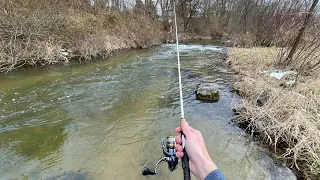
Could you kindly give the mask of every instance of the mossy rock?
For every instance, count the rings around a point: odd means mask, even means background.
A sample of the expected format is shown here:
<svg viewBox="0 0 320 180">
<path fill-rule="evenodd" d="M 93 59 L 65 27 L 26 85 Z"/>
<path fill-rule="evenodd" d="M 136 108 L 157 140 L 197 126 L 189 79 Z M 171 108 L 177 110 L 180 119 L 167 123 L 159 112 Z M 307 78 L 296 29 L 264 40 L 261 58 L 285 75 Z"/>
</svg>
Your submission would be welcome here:
<svg viewBox="0 0 320 180">
<path fill-rule="evenodd" d="M 219 101 L 220 97 L 218 87 L 218 85 L 214 83 L 203 83 L 202 85 L 201 83 L 197 89 L 196 94 L 196 98 L 197 100 L 210 101 L 215 102 Z"/>
</svg>

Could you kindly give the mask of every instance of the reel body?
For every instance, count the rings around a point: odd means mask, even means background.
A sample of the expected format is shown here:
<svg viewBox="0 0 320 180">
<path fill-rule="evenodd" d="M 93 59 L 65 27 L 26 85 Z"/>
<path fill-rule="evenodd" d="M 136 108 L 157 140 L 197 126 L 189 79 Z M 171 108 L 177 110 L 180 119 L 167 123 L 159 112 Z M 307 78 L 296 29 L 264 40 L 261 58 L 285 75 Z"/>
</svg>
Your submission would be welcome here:
<svg viewBox="0 0 320 180">
<path fill-rule="evenodd" d="M 163 137 L 161 141 L 161 142 L 163 153 L 164 156 L 159 159 L 154 170 L 144 167 L 142 170 L 142 175 L 155 175 L 158 165 L 159 164 L 163 161 L 167 162 L 168 164 L 168 168 L 171 172 L 175 170 L 177 166 L 178 162 L 178 158 L 176 156 L 176 152 L 175 145 L 176 147 L 175 137 L 173 136 L 169 136 L 168 135 L 167 140 L 165 144 Z"/>
</svg>

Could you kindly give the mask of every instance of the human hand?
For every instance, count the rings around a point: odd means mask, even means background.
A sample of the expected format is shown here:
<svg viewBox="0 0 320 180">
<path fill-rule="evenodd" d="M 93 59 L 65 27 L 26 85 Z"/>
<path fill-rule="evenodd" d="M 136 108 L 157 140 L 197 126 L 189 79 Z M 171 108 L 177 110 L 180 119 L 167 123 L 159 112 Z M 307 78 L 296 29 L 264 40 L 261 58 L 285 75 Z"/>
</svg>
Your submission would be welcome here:
<svg viewBox="0 0 320 180">
<path fill-rule="evenodd" d="M 190 171 L 191 169 L 192 174 L 196 176 L 198 180 L 203 180 L 209 174 L 213 171 L 217 169 L 217 167 L 211 159 L 209 155 L 203 138 L 201 132 L 189 126 L 189 124 L 184 120 L 182 120 L 182 130 L 185 136 L 185 146 L 189 159 Z M 183 147 L 181 146 L 182 140 L 180 136 L 177 136 L 175 140 L 176 142 L 176 149 L 177 151 L 176 156 L 181 159 L 184 155 L 183 151 Z M 180 133 L 181 133 L 181 127 L 175 128 L 175 132 Z"/>
</svg>

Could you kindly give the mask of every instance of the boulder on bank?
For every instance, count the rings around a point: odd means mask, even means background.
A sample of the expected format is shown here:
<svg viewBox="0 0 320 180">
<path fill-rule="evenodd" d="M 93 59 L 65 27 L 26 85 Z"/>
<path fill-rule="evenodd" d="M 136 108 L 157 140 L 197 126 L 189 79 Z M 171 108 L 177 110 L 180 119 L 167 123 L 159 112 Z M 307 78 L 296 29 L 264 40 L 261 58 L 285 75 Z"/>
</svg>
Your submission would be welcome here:
<svg viewBox="0 0 320 180">
<path fill-rule="evenodd" d="M 219 92 L 218 89 L 218 85 L 214 83 L 201 83 L 197 89 L 196 94 L 196 99 L 199 100 L 210 101 L 217 102 L 220 98 Z"/>
<path fill-rule="evenodd" d="M 261 107 L 265 105 L 268 101 L 269 100 L 271 91 L 269 90 L 264 90 L 263 92 L 257 95 L 256 96 L 256 104 Z"/>
</svg>

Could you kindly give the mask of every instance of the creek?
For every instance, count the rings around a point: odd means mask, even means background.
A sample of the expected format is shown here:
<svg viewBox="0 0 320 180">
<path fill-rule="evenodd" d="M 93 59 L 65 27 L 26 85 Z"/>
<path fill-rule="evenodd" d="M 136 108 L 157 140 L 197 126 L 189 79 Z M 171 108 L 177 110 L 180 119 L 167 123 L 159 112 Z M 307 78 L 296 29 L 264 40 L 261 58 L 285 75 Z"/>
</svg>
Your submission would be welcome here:
<svg viewBox="0 0 320 180">
<path fill-rule="evenodd" d="M 162 154 L 160 143 L 161 138 L 170 135 L 176 135 L 174 128 L 178 126 L 180 117 L 178 75 L 175 45 L 162 45 L 150 49 L 140 50 L 131 50 L 110 58 L 66 66 L 52 66 L 41 68 L 28 68 L 11 72 L 0 76 L 0 177 L 6 179 L 152 179 L 182 179 L 181 163 L 176 171 L 170 173 L 165 163 L 161 163 L 156 176 L 143 177 L 140 170 L 145 166 L 154 168 L 154 164 Z M 251 179 L 295 179 L 293 173 L 287 168 L 279 166 L 234 124 L 229 121 L 233 117 L 232 104 L 240 102 L 238 98 L 232 93 L 232 74 L 222 66 L 226 51 L 224 47 L 209 45 L 189 44 L 180 46 L 182 80 L 185 105 L 185 117 L 191 126 L 201 131 L 205 140 L 211 157 L 228 179 L 236 180 Z M 216 103 L 207 103 L 196 100 L 195 91 L 198 85 L 203 82 L 210 82 L 218 84 L 220 91 L 220 100 Z"/>
</svg>

